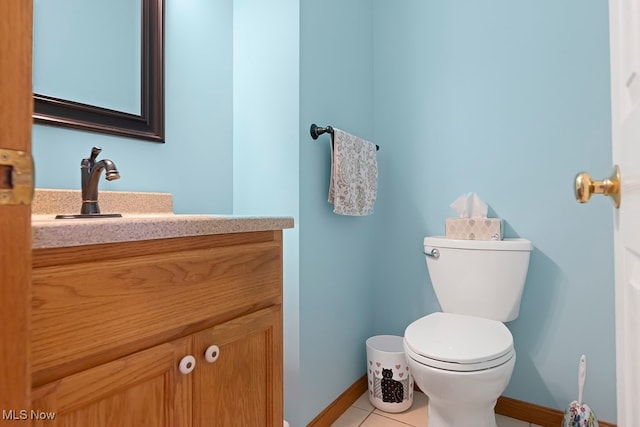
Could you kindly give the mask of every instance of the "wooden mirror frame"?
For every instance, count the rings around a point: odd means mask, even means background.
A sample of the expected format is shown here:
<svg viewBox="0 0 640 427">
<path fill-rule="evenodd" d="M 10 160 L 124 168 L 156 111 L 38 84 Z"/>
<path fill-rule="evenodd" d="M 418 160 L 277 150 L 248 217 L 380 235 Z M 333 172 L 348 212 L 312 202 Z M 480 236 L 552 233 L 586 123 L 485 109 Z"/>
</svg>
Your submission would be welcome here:
<svg viewBox="0 0 640 427">
<path fill-rule="evenodd" d="M 164 143 L 164 0 L 142 0 L 141 91 L 140 115 L 133 114 L 38 94 L 33 94 L 34 104 L 33 119 L 35 123 L 83 130 Z"/>
</svg>

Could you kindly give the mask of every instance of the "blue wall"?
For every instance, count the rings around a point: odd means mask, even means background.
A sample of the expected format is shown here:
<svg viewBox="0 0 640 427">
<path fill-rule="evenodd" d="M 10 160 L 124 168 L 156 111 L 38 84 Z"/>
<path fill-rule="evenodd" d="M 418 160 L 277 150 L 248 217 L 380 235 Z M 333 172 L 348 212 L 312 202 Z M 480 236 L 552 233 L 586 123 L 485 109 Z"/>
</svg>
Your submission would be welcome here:
<svg viewBox="0 0 640 427">
<path fill-rule="evenodd" d="M 439 309 L 427 273 L 421 246 L 424 235 L 442 234 L 449 203 L 464 192 L 475 191 L 491 205 L 491 213 L 505 219 L 506 235 L 527 237 L 535 246 L 519 319 L 509 324 L 519 357 L 506 396 L 561 409 L 575 398 L 577 362 L 581 352 L 588 355 L 589 369 L 585 398 L 601 419 L 615 421 L 615 371 L 611 205 L 601 197 L 582 207 L 573 201 L 571 187 L 574 174 L 584 169 L 601 178 L 611 167 L 609 105 L 607 2 L 490 0 L 484 3 L 406 0 L 401 1 L 277 0 L 268 7 L 258 0 L 188 1 L 167 0 L 166 37 L 167 141 L 164 145 L 34 125 L 33 140 L 37 188 L 79 188 L 78 165 L 93 144 L 103 146 L 103 155 L 116 161 L 123 179 L 101 183 L 101 189 L 173 192 L 177 212 L 293 215 L 297 229 L 285 231 L 285 343 L 286 413 L 293 426 L 305 425 L 364 373 L 365 338 L 382 333 L 401 334 L 412 320 Z M 329 178 L 328 136 L 312 141 L 307 131 L 311 123 L 330 124 L 379 143 L 380 188 L 374 216 L 361 218 L 336 217 L 326 201 Z"/>
<path fill-rule="evenodd" d="M 611 169 L 607 2 L 506 1 L 466 2 L 405 0 L 401 2 L 374 1 L 375 142 L 384 147 L 377 221 L 379 257 L 386 262 L 376 264 L 376 332 L 401 334 L 408 323 L 422 315 L 438 309 L 421 252 L 423 236 L 444 233 L 444 220 L 452 214 L 448 206 L 461 193 L 474 191 L 490 205 L 494 215 L 504 218 L 508 237 L 523 236 L 535 244 L 519 318 L 507 325 L 513 333 L 518 359 L 506 396 L 563 410 L 576 394 L 577 364 L 580 354 L 587 354 L 589 369 L 585 397 L 600 419 L 615 421 L 615 372 L 612 234 L 612 205 L 606 198 L 595 199 L 583 207 L 574 201 L 571 187 L 574 174 L 584 169 L 599 177 L 608 175 Z"/>
<path fill-rule="evenodd" d="M 231 213 L 233 196 L 232 179 L 233 152 L 232 79 L 232 0 L 217 1 L 193 0 L 188 1 L 166 0 L 165 41 L 166 144 L 156 144 L 143 141 L 38 125 L 33 128 L 33 150 L 36 167 L 36 187 L 80 189 L 79 165 L 82 158 L 88 156 L 92 145 L 103 147 L 101 157 L 113 159 L 121 174 L 121 180 L 100 183 L 100 190 L 156 191 L 173 193 L 176 213 Z"/>
<path fill-rule="evenodd" d="M 375 217 L 347 217 L 335 215 L 327 201 L 330 165 L 328 135 L 321 136 L 316 142 L 309 135 L 309 124 L 330 125 L 369 138 L 373 138 L 372 11 L 370 0 L 343 1 L 339 0 L 315 1 L 301 1 L 300 108 L 300 337 L 301 382 L 303 387 L 302 418 L 306 422 L 311 420 L 364 373 L 365 339 L 374 333 L 374 265 L 381 260 L 370 257 L 376 252 Z"/>
<path fill-rule="evenodd" d="M 300 407 L 302 403 L 300 381 L 299 298 L 299 139 L 298 129 L 299 117 L 299 0 L 234 0 L 233 41 L 234 45 L 233 142 L 233 214 L 276 215 L 293 216 L 296 227 L 283 233 L 284 247 L 284 336 L 285 418 L 294 426 L 302 426 Z"/>
</svg>

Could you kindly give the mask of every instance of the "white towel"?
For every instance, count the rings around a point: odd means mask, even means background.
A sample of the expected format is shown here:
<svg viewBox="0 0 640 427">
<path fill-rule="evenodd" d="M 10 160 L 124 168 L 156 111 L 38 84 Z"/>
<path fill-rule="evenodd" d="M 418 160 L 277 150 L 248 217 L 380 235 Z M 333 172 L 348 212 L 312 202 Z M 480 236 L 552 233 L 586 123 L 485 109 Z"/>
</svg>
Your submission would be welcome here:
<svg viewBox="0 0 640 427">
<path fill-rule="evenodd" d="M 378 175 L 375 144 L 335 128 L 334 129 L 331 147 L 331 175 L 328 201 L 334 205 L 334 213 L 342 215 L 359 216 L 370 215 L 373 211 L 373 205 L 376 199 Z"/>
</svg>

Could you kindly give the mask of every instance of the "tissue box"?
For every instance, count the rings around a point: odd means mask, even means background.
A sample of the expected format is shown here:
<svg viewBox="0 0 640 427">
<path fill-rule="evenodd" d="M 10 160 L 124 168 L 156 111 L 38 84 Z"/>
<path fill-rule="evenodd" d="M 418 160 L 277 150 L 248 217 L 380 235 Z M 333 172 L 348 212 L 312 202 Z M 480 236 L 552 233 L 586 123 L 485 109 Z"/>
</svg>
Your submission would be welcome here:
<svg viewBox="0 0 640 427">
<path fill-rule="evenodd" d="M 445 237 L 450 239 L 473 240 L 502 240 L 502 220 L 498 218 L 448 218 L 445 222 Z"/>
</svg>

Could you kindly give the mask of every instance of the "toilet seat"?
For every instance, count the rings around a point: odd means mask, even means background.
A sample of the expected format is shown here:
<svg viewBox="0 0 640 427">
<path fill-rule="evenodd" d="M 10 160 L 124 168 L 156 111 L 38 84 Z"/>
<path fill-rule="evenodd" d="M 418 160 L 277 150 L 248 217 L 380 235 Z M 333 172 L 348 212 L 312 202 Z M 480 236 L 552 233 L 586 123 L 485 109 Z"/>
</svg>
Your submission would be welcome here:
<svg viewBox="0 0 640 427">
<path fill-rule="evenodd" d="M 405 331 L 404 341 L 406 355 L 419 363 L 436 368 L 462 372 L 475 371 L 493 368 L 507 362 L 514 356 L 513 338 L 510 332 L 503 323 L 493 320 L 451 313 L 436 312 L 421 318 L 409 325 Z"/>
</svg>

